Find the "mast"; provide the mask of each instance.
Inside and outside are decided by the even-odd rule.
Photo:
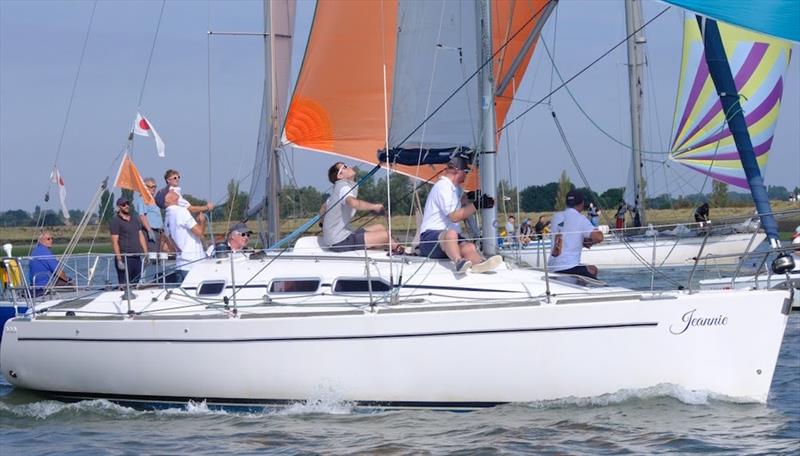
[[[481,187],[487,194],[493,195],[496,191],[496,118],[494,100],[495,89],[494,84],[492,57],[491,9],[488,0],[480,0],[476,2],[479,34],[478,53],[478,64],[489,61],[481,70],[479,81],[479,91],[481,95],[481,118],[480,127],[481,137],[479,145],[479,159]],[[491,208],[481,208],[482,228],[482,251],[487,257],[496,254],[496,246],[497,232],[496,228],[497,210],[496,206]]]
[[[634,208],[642,225],[646,225],[645,212],[645,196],[642,177],[641,138],[642,99],[643,91],[642,85],[643,47],[646,42],[643,30],[639,30],[632,38],[627,40],[630,109],[632,146],[631,148],[632,160],[633,187],[632,192],[634,200]],[[625,0],[626,36],[629,36],[642,27],[642,5],[640,0]]]
[[[267,205],[266,209],[267,219],[267,226],[266,245],[270,246],[275,244],[279,238],[280,214],[279,194],[281,189],[279,167],[278,115],[277,90],[277,81],[275,57],[275,37],[273,20],[272,1],[264,0],[265,46],[265,65],[264,100],[267,105],[266,112],[270,118],[271,129],[265,129],[266,134],[271,134],[270,138],[265,138],[268,175],[266,182]]]

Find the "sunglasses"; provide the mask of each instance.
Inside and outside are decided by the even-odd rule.
[[[244,233],[240,233],[240,236],[245,237],[250,237],[251,233],[250,232],[246,232]]]
[[[147,188],[150,189],[155,189],[158,187],[155,185],[148,185]]]
[[[124,203],[120,205],[118,206],[120,207],[124,207],[129,206],[129,203]]]

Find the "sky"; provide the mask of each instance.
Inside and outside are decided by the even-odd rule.
[[[132,157],[144,176],[155,176],[160,184],[166,168],[180,169],[184,192],[219,203],[224,202],[227,181],[237,179],[247,189],[255,155],[263,82],[263,38],[252,36],[208,36],[207,31],[262,32],[262,1],[167,1],[149,69],[148,59],[157,27],[161,1],[99,1],[76,83],[76,77],[94,1],[28,1],[0,0],[0,211],[35,208],[57,209],[56,189],[52,188],[50,202],[44,203],[52,167],[59,167],[67,189],[67,203],[70,209],[85,209],[104,177],[113,177],[138,108],[149,119],[166,143],[166,158],[158,158],[152,139],[136,137]],[[549,109],[555,110],[590,187],[597,191],[625,185],[630,152],[604,136],[580,111],[563,89],[553,96],[550,105],[537,107],[506,131],[499,146],[498,176],[521,188],[556,181],[563,169],[577,185],[583,183],[554,125]],[[562,0],[542,33],[562,75],[570,77],[625,37],[623,2],[618,0]],[[670,138],[682,38],[682,13],[674,7],[646,28],[648,65],[645,74],[644,148],[665,151]],[[569,84],[574,96],[595,123],[622,142],[629,143],[626,55],[624,45]],[[796,43],[785,81],[782,107],[768,166],[764,172],[767,185],[800,186],[800,71]],[[509,111],[509,120],[551,89],[551,65],[540,43],[516,95],[521,101]],[[647,162],[648,193],[652,196],[663,193],[684,194],[710,190],[711,183],[687,171],[679,174]],[[325,171],[332,162],[331,157],[302,151],[288,153],[295,183],[326,189]],[[313,2],[300,0],[297,35],[308,29]],[[667,6],[656,0],[644,3],[645,22]],[[303,44],[296,45],[295,73]]]

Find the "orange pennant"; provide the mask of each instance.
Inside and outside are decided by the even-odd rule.
[[[140,193],[146,205],[154,205],[155,201],[153,197],[147,189],[145,184],[140,174],[127,153],[126,153],[123,158],[114,183],[114,187],[131,190]]]

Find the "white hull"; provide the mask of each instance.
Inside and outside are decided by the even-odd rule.
[[[651,266],[685,266],[694,264],[694,259],[700,252],[700,248],[703,243],[703,237],[664,237],[656,239],[630,241],[626,244],[609,237],[606,241],[582,251],[581,263],[595,265],[602,269],[633,268]],[[734,234],[710,236],[703,248],[702,257],[722,255],[736,255],[746,251],[748,246],[756,247],[767,237],[762,233],[757,233],[751,245],[752,233],[738,233]],[[549,241],[542,246],[533,241],[526,249],[505,249],[504,254],[508,257],[517,259],[533,267],[542,267],[543,258],[541,248],[549,255]],[[730,256],[725,258],[716,258],[707,260],[715,264],[734,264],[739,262],[740,257]]]
[[[3,375],[13,386],[73,397],[106,397],[119,400],[178,401],[205,399],[211,403],[234,404],[287,403],[326,396],[367,405],[458,408],[601,394],[668,384],[759,402],[767,399],[787,319],[786,292],[777,290],[644,295],[613,288],[586,289],[551,278],[552,301],[546,302],[541,272],[504,269],[493,274],[455,276],[447,263],[413,261],[405,264],[406,278],[414,271],[447,294],[421,289],[402,291],[398,304],[369,306],[364,294],[342,298],[327,292],[277,303],[253,304],[268,288],[253,285],[267,279],[268,266],[239,296],[239,311],[204,305],[188,308],[191,299],[159,290],[139,290],[130,307],[141,314],[132,317],[95,314],[127,310],[119,292],[106,293],[91,301],[82,302],[61,305],[36,318],[17,318],[6,323],[0,356]],[[319,271],[323,282],[335,283],[334,276],[364,275],[365,262],[354,258],[332,266],[306,258],[280,258],[280,276],[315,277]],[[183,287],[190,291],[201,275],[222,277],[230,265],[209,261],[193,270]],[[245,260],[236,264],[236,274],[246,278],[248,268],[263,268],[262,262]],[[369,265],[384,276],[389,262]],[[708,324],[685,326],[688,318]]]

